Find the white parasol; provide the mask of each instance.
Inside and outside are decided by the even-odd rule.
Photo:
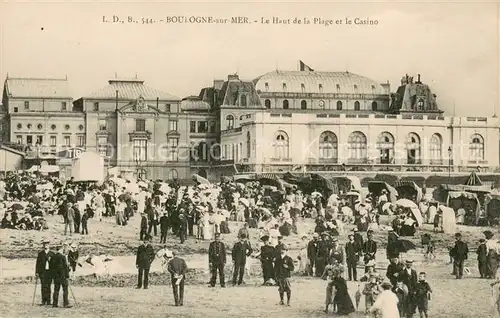
[[[396,205],[406,208],[417,208],[418,210],[418,206],[413,201],[406,199],[400,199],[395,202]]]

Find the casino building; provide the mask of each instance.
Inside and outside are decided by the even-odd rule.
[[[316,72],[302,63],[299,71],[275,70],[251,80],[243,80],[237,75],[229,75],[225,80],[215,80],[211,86],[202,88],[198,95],[184,98],[150,87],[138,79],[113,79],[100,89],[73,100],[68,79],[6,78],[0,114],[2,145],[24,151],[24,168],[44,162],[61,168],[63,175],[70,175],[71,160],[82,150],[92,150],[104,156],[106,165],[122,173],[131,173],[150,179],[189,178],[194,172],[212,178],[241,172],[324,171],[419,171],[423,172],[456,171],[494,171],[499,165],[500,121],[495,117],[451,117],[443,114],[436,95],[418,74],[416,78],[405,75],[393,94],[389,83],[379,83],[366,77],[348,72]]]

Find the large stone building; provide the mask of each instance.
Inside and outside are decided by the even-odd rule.
[[[149,179],[187,178],[196,173],[214,178],[222,174],[241,172],[369,170],[374,171],[465,171],[473,170],[492,171],[499,167],[499,120],[495,117],[445,117],[430,87],[422,82],[419,75],[416,80],[405,75],[395,93],[391,93],[389,82],[380,84],[368,78],[348,72],[320,72],[309,69],[297,71],[272,71],[253,80],[241,80],[238,75],[229,75],[226,80],[215,80],[212,86],[201,89],[200,94],[182,99],[146,85],[139,79],[125,80],[113,79],[103,88],[73,101],[67,79],[6,78],[0,117],[1,135],[5,143],[26,145],[25,167],[45,161],[68,169],[72,156],[83,150],[91,150],[104,155],[107,166],[134,173]]]

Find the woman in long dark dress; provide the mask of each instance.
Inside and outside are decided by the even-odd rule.
[[[333,287],[334,285],[335,290],[334,303],[337,310],[336,313],[339,315],[348,315],[356,311],[348,291],[347,285],[345,280],[342,276],[343,268],[339,268],[334,271]]]

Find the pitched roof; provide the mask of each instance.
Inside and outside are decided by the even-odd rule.
[[[72,99],[67,79],[43,78],[7,78],[5,81],[4,89],[9,97],[30,98],[67,98]]]
[[[175,101],[180,101],[180,98],[171,94],[146,86],[142,80],[108,80],[109,85],[84,97],[84,98],[97,99],[116,99],[116,92],[117,90],[119,99],[137,99],[140,95],[146,100],[156,100],[158,97],[160,100]]]

